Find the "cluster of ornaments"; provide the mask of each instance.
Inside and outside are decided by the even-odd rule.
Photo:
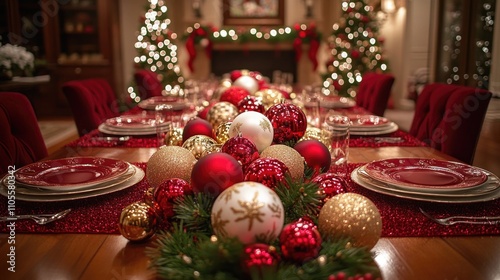
[[[230,85],[223,83],[209,106],[195,119],[190,120],[182,130],[172,130],[165,139],[165,145],[152,155],[147,164],[146,177],[151,188],[143,201],[134,203],[123,209],[119,223],[119,229],[123,236],[132,241],[142,241],[152,236],[157,229],[168,229],[169,220],[174,216],[173,205],[175,200],[186,195],[201,193],[213,195],[215,201],[211,210],[211,222],[214,233],[219,238],[236,237],[245,245],[246,267],[276,266],[281,258],[300,263],[316,257],[321,247],[322,236],[332,238],[351,237],[354,245],[372,248],[380,237],[382,223],[376,206],[367,198],[353,193],[346,193],[346,180],[328,172],[331,162],[328,147],[321,141],[308,133],[307,119],[302,109],[288,100],[290,94],[269,87],[259,73],[245,70],[238,70],[230,73]],[[315,171],[311,181],[316,182],[324,199],[316,226],[307,216],[285,226],[283,205],[274,190],[279,183],[283,183],[288,175],[294,180],[302,180],[307,166]],[[267,244],[276,239],[280,240],[281,254],[277,254],[276,248]]]

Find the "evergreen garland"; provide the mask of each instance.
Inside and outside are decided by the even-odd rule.
[[[314,259],[299,264],[282,259],[277,267],[265,267],[261,270],[254,267],[249,271],[243,265],[245,245],[236,238],[226,238],[220,239],[213,235],[210,220],[211,209],[215,198],[207,194],[198,193],[194,195],[189,195],[175,201],[174,206],[175,215],[173,221],[173,226],[171,230],[158,233],[152,247],[147,248],[146,253],[152,260],[151,267],[155,269],[159,277],[165,279],[219,279],[224,280],[245,279],[340,279],[345,276],[351,276],[355,279],[375,279],[381,275],[370,251],[363,248],[352,247],[348,239],[334,240],[324,239],[319,255]],[[307,176],[303,181],[295,182],[288,176],[285,181],[279,184],[275,190],[282,201],[285,211],[285,224],[292,222],[307,215],[316,222],[321,205],[322,196],[318,190],[318,184],[310,183]],[[280,247],[279,240],[275,239],[270,245],[274,246],[279,255]]]

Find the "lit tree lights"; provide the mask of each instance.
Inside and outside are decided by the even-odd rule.
[[[380,40],[377,39],[379,26],[373,6],[368,5],[366,0],[350,1],[343,1],[342,6],[343,15],[340,20],[340,22],[333,25],[333,31],[331,35],[328,39],[328,43],[331,50],[330,54],[331,58],[327,63],[327,71],[323,76],[323,87],[325,95],[335,94],[348,97],[355,97],[357,87],[362,79],[362,75],[366,72],[384,72],[388,71],[388,65],[383,56],[383,51]]]
[[[141,68],[148,69],[158,74],[158,77],[164,87],[165,91],[169,93],[175,94],[183,87],[184,79],[181,73],[181,69],[177,64],[178,61],[177,56],[178,47],[172,42],[177,38],[177,35],[169,30],[167,26],[171,23],[167,13],[168,8],[163,0],[149,0],[149,4],[147,10],[143,19],[144,23],[140,28],[135,46],[138,53],[134,60]],[[136,102],[140,102],[140,97],[136,94],[134,90],[130,88],[129,91],[130,97]]]

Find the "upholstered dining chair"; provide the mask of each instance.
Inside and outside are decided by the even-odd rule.
[[[25,95],[15,92],[0,92],[0,174],[7,172],[9,166],[15,166],[15,168],[19,168],[23,166],[39,160],[47,156],[48,154],[32,105]]]
[[[414,116],[409,133],[433,147],[466,163],[472,164],[477,144],[487,109],[492,96],[492,92],[476,88],[457,85],[453,85],[438,83],[432,83],[424,87],[417,101]]]
[[[62,89],[72,111],[79,135],[82,136],[97,128],[103,122],[108,118],[117,117],[119,114],[119,109],[117,99],[114,91],[106,79],[99,78],[91,78],[93,79],[78,80],[70,81],[62,85]]]
[[[373,72],[369,72],[362,75],[362,80],[359,85],[356,97],[356,104],[361,107],[365,109],[375,115],[383,116],[387,107],[388,102],[391,92],[392,87],[395,79],[393,75],[389,74],[377,73]]]
[[[161,96],[163,88],[161,83],[158,79],[155,73],[149,70],[143,69],[137,70],[134,74],[134,80],[136,84],[141,98],[144,99],[155,96]]]

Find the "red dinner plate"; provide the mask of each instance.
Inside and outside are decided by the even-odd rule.
[[[90,157],[74,157],[61,159],[37,162],[23,167],[16,171],[15,175],[16,180],[24,184],[38,188],[66,191],[87,188],[106,181],[114,179],[121,175],[125,174],[129,167],[128,163],[124,161],[106,158]]]
[[[480,169],[463,163],[433,159],[413,158],[395,158],[390,159],[375,161],[366,165],[365,171],[371,177],[382,182],[388,183],[401,188],[413,189],[431,191],[445,191],[462,190],[479,186],[487,180],[488,176]]]

